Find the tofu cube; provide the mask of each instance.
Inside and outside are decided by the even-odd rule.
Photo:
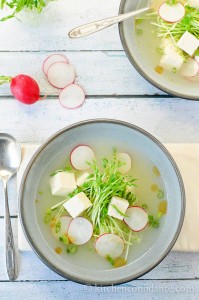
[[[63,204],[64,207],[72,217],[73,218],[75,218],[82,214],[83,212],[91,206],[92,206],[92,204],[89,199],[85,194],[84,192],[80,192],[80,193],[71,198]]]
[[[129,205],[129,203],[126,199],[120,198],[116,196],[114,196],[111,200],[111,201],[108,208],[108,215],[118,219],[123,220],[124,216],[119,213],[118,210],[124,214],[125,214],[126,211]]]
[[[50,185],[51,187],[51,191],[52,195],[59,196],[65,196],[77,188],[74,174],[69,172],[58,172],[58,173],[54,175],[51,179]]]
[[[187,53],[191,56],[192,56],[197,49],[199,45],[199,40],[193,35],[187,31],[181,36],[181,37],[177,43],[177,46],[181,49]]]
[[[189,0],[188,3],[189,6],[194,8],[199,9],[199,0]]]
[[[86,181],[88,177],[90,174],[88,171],[86,172],[82,172],[77,175],[76,176],[76,185],[79,186],[83,185]]]
[[[173,45],[172,44],[168,44],[164,49],[164,53],[160,61],[160,64],[165,70],[172,71],[173,67],[174,68],[177,70],[179,70],[182,65],[184,61],[184,56],[179,53],[177,48]]]

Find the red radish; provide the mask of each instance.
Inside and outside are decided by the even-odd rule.
[[[124,217],[124,221],[130,228],[132,230],[137,232],[142,230],[147,226],[148,222],[148,215],[144,209],[142,207],[138,206],[132,206],[127,209],[125,214],[128,216]]]
[[[40,90],[38,85],[36,81],[28,75],[20,74],[15,77],[11,78],[13,77],[0,76],[0,84],[9,83],[10,83],[10,89],[13,96],[19,101],[25,104],[29,105],[34,103],[41,99],[40,98]]]
[[[57,63],[53,63],[49,68],[47,73],[47,77],[50,84],[55,87],[58,88],[62,89],[74,82],[75,78],[75,71],[73,66],[72,65],[65,62],[55,62]]]
[[[183,63],[182,67],[180,69],[180,73],[182,76],[189,77],[193,77],[197,75],[199,70],[199,66],[198,62],[194,59],[193,58],[189,58],[186,63]]]
[[[46,60],[44,61],[43,66],[42,68],[45,75],[47,75],[47,72],[49,68],[53,63],[58,62],[63,62],[68,63],[68,62],[67,58],[63,55],[59,54],[55,54],[48,56]]]
[[[68,230],[70,222],[72,221],[72,217],[68,216],[62,216],[62,218],[61,216],[59,220],[60,222],[60,228],[59,232],[56,232],[56,227],[52,227],[52,232],[54,236],[58,239],[60,239],[58,238],[64,235],[67,235],[68,234]]]
[[[124,249],[124,243],[122,239],[122,238],[117,235],[110,233],[105,233],[98,237],[98,238],[95,243],[95,247],[97,252],[100,256],[105,257],[109,256],[114,259],[118,257],[123,253]]]
[[[95,158],[95,156],[94,152],[89,146],[83,145],[79,145],[73,149],[70,155],[70,160],[73,167],[78,170],[82,171],[90,168],[90,167],[87,162],[92,163],[92,162]]]
[[[118,168],[118,171],[122,174],[124,174],[130,171],[131,167],[131,156],[130,158],[129,154],[125,153],[118,153],[117,155],[117,159],[122,163],[124,163],[124,165],[122,165],[122,166]]]
[[[184,6],[180,3],[173,4],[171,5],[166,2],[164,2],[159,8],[159,14],[161,18],[167,22],[172,23],[178,22],[179,21],[183,18],[185,14],[185,10]]]
[[[59,99],[62,106],[69,109],[73,109],[77,108],[81,106],[85,100],[85,94],[83,90],[79,85],[75,84],[71,84],[69,85],[63,89],[61,91],[59,95]]]
[[[70,223],[68,230],[68,237],[70,241],[74,244],[78,245],[82,245],[88,242],[92,236],[93,232],[93,227],[90,221],[82,217],[76,217],[78,218],[74,218]]]

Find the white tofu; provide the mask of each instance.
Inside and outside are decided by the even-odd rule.
[[[188,5],[191,7],[195,7],[193,8],[199,9],[199,0],[189,0],[188,3]]]
[[[58,173],[54,175],[51,179],[50,185],[51,187],[51,191],[52,195],[59,196],[65,196],[77,188],[74,174],[69,172],[58,172]]]
[[[89,199],[85,194],[86,193],[81,192],[80,193],[71,198],[63,204],[64,207],[73,218],[75,218],[82,214],[83,212],[91,206],[92,206],[92,204]]]
[[[79,186],[83,185],[86,181],[88,177],[91,173],[87,171],[86,172],[82,172],[76,175],[76,185]]]
[[[164,49],[164,53],[160,61],[160,64],[165,70],[172,71],[173,67],[174,68],[177,70],[179,70],[182,65],[184,61],[184,59],[183,55],[181,55],[177,48],[172,44],[168,43],[166,47]]]
[[[192,56],[197,49],[199,45],[199,40],[193,35],[187,31],[181,36],[181,37],[179,41],[177,42],[177,46],[181,49],[187,53],[191,56]]]
[[[117,210],[117,209],[123,213],[124,215],[129,205],[129,202],[125,199],[114,196],[111,200],[111,201],[108,208],[108,215],[114,217],[118,219],[123,220],[124,216],[121,215]],[[116,210],[114,207],[114,205],[117,208]]]

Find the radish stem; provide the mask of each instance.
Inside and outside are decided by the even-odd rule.
[[[12,79],[12,77],[8,76],[0,76],[0,85],[7,83],[10,83]]]

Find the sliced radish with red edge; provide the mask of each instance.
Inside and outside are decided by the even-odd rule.
[[[148,222],[148,215],[147,213],[142,207],[138,206],[132,206],[128,208],[125,213],[128,216],[124,217],[124,221],[130,228],[132,230],[137,232],[142,230],[147,226]]]
[[[69,85],[63,89],[61,91],[59,95],[59,99],[62,106],[69,109],[73,109],[77,108],[81,106],[85,100],[85,95],[84,91],[79,85],[75,84],[71,84]]]
[[[92,162],[95,158],[95,156],[94,151],[88,146],[84,145],[80,145],[73,149],[70,155],[70,160],[72,165],[75,169],[80,170],[82,171],[90,168],[90,167],[87,162],[92,163]]]
[[[122,239],[122,238],[117,235],[110,233],[105,233],[98,237],[98,238],[95,243],[95,248],[97,252],[100,256],[105,257],[109,256],[114,259],[118,257],[123,253],[124,249],[124,243]]]
[[[185,14],[185,10],[184,6],[180,3],[178,3],[170,5],[165,2],[159,7],[159,12],[158,12],[161,18],[165,21],[170,23],[174,23],[179,21],[183,18]]]
[[[52,227],[52,232],[54,236],[58,239],[64,235],[67,235],[68,234],[68,230],[71,220],[72,222],[72,217],[68,216],[62,216],[62,218],[61,216],[59,220],[60,222],[60,228],[59,232],[56,232],[56,227]]]
[[[48,80],[51,85],[57,88],[63,89],[64,88],[70,84],[74,82],[75,78],[75,71],[73,66],[72,65],[65,62],[56,62],[51,65],[48,70],[47,75]]]
[[[50,66],[54,63],[59,62],[63,62],[68,63],[68,62],[67,58],[63,55],[59,54],[53,54],[49,56],[48,56],[46,60],[44,61],[43,66],[42,68],[45,75],[47,75],[47,72]]]
[[[74,244],[78,245],[82,245],[88,242],[92,236],[93,232],[93,227],[90,221],[82,217],[77,217],[71,221],[68,230],[68,237],[70,241]]]
[[[199,65],[198,63],[195,59],[191,58],[190,58],[186,61],[188,62],[183,63],[182,67],[180,69],[180,73],[182,76],[189,77],[193,77],[197,75],[199,70]]]
[[[122,173],[120,174],[124,174],[130,171],[131,167],[131,156],[130,158],[129,154],[125,153],[118,153],[117,155],[117,159],[122,163],[124,163],[124,165],[122,165],[122,166],[118,168],[118,171]]]

